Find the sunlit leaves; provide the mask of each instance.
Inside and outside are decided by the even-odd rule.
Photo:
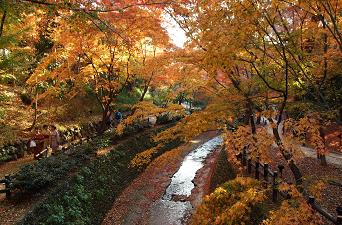
[[[252,210],[259,204],[265,200],[265,194],[257,180],[250,178],[239,177],[224,184],[209,195],[205,197],[203,202],[197,209],[191,224],[244,224],[249,221]]]
[[[269,217],[265,220],[264,220],[262,224],[267,225],[273,225],[279,224],[283,225],[300,224],[307,224],[314,225],[323,224],[323,221],[321,219],[310,206],[302,195],[297,188],[292,185],[286,185],[279,188],[283,191],[287,191],[291,194],[292,198],[289,200],[284,200],[281,204],[280,208],[276,210],[271,211]]]
[[[152,117],[158,116],[165,115],[171,118],[178,116],[181,116],[185,114],[184,109],[183,107],[179,105],[171,104],[164,108],[158,107],[151,102],[146,101],[142,101],[135,105],[132,109],[134,113],[126,118],[118,125],[117,129],[116,129],[118,133],[122,133],[126,127],[135,123],[140,123],[144,121],[148,121],[148,117],[154,116]]]

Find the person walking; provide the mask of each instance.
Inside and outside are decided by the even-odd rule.
[[[51,140],[51,133],[48,125],[43,125],[43,129],[41,133],[44,135],[44,148],[43,148],[44,150],[48,148],[50,146]]]
[[[52,149],[52,154],[55,154],[57,151],[59,146],[60,140],[60,136],[56,126],[55,125],[51,125],[50,141],[50,145]]]
[[[42,151],[43,153],[44,148],[44,144],[46,137],[46,136],[41,133],[40,128],[35,128],[35,133],[31,140],[32,151],[34,156],[34,159],[39,159],[41,156]]]
[[[121,122],[123,117],[121,112],[120,111],[116,111],[115,114],[115,119],[119,124]]]
[[[30,139],[28,143],[28,149],[29,151],[27,152],[32,153],[34,154],[36,152],[37,144],[35,138],[35,136],[37,132],[37,131],[36,129],[34,133],[33,131]]]

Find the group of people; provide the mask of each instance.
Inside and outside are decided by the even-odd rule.
[[[60,141],[60,136],[56,126],[52,125],[45,125],[42,127],[37,127],[35,128],[31,138],[30,139],[28,145],[29,150],[34,154],[34,158],[37,159],[48,155],[50,151],[49,151],[51,148],[51,154],[52,154],[56,153],[59,147]],[[109,111],[109,117],[108,126],[113,127],[122,121],[123,117],[122,113],[119,111]]]
[[[52,125],[48,126],[49,125],[44,125],[42,128],[38,127],[36,127],[34,132],[29,142],[29,148],[34,155],[34,158],[37,159],[48,155],[50,149],[52,150],[52,154],[54,154],[58,149],[60,141],[60,136],[56,126]]]

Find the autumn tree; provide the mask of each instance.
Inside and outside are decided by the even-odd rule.
[[[148,39],[157,42],[158,38],[163,37],[164,43],[167,42],[165,31],[161,28],[159,16],[161,11],[157,9],[154,10],[141,7],[133,7],[126,10],[125,13],[111,12],[102,12],[96,16],[94,15],[84,18],[83,16],[73,12],[61,12],[60,22],[58,27],[54,33],[54,39],[55,43],[51,53],[45,57],[27,83],[34,84],[37,77],[41,80],[51,79],[56,80],[56,84],[44,95],[53,94],[57,95],[60,90],[60,84],[68,81],[71,85],[68,95],[72,97],[85,87],[91,89],[102,109],[102,116],[103,126],[108,121],[110,109],[117,96],[125,89],[130,88],[136,75],[133,71],[134,65],[138,61],[144,60],[145,55],[141,55],[142,49],[141,41]]]

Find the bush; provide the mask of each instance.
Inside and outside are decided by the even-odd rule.
[[[57,155],[53,157],[44,158],[37,162],[33,164],[24,166],[13,178],[13,188],[14,188],[21,193],[33,193],[37,192],[46,187],[50,185],[56,184],[59,179],[63,178],[67,175],[73,170],[90,158],[89,154],[91,153],[90,146],[81,146],[86,149],[74,149],[74,153],[71,155],[67,155],[63,153]]]
[[[31,105],[32,101],[32,99],[28,93],[24,92],[20,94],[20,98],[23,103],[23,104],[27,105]]]
[[[139,171],[128,167],[129,161],[138,153],[157,144],[150,139],[155,133],[150,133],[147,135],[142,135],[133,138],[125,143],[118,146],[106,155],[98,158],[87,165],[83,166],[75,176],[71,180],[66,182],[54,191],[42,204],[37,207],[22,220],[21,224],[29,225],[44,224],[52,224],[56,225],[61,224],[101,224],[106,213],[111,207],[114,200],[129,183],[138,176]],[[164,149],[165,151],[178,145],[180,143],[173,143]]]
[[[259,224],[264,219],[266,212],[265,206],[263,204],[266,198],[264,191],[261,186],[260,182],[251,178],[239,177],[225,183],[208,196],[205,197],[203,202],[197,209],[192,221],[192,224],[200,225],[201,224]]]
[[[7,145],[11,145],[18,141],[15,130],[10,126],[4,123],[1,123],[1,120],[0,122],[0,145],[4,145],[3,146]]]
[[[61,179],[66,177],[69,173],[85,163],[90,160],[96,150],[103,147],[107,146],[111,143],[110,138],[110,134],[107,134],[100,137],[95,138],[90,142],[81,145],[70,147],[67,151],[71,153],[61,152],[52,157],[44,158],[38,161],[33,164],[24,166],[18,173],[13,176],[13,186],[19,193],[23,193],[28,194],[35,193],[49,186],[54,185]]]
[[[293,118],[297,120],[304,117],[307,113],[311,111],[311,112],[315,110],[313,105],[311,104],[313,103],[305,102],[296,102],[288,104],[288,105],[286,109],[289,115],[289,117]]]
[[[13,84],[15,83],[17,79],[14,75],[10,74],[4,74],[0,76],[0,83],[7,84]]]
[[[2,108],[0,108],[0,119],[4,119],[6,114],[5,110]]]
[[[0,102],[5,102],[11,99],[10,98],[10,97],[4,93],[0,93]]]

